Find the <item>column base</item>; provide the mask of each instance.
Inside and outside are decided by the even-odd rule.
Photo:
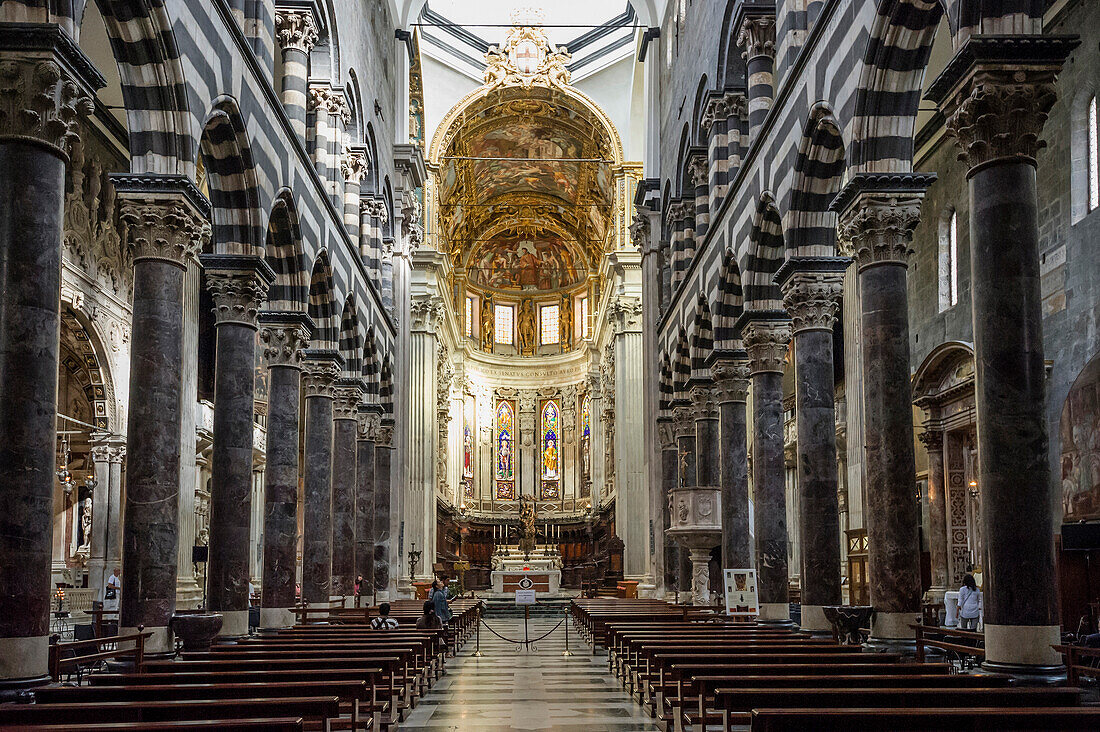
[[[915,656],[916,652],[915,632],[909,625],[919,622],[919,614],[912,612],[875,612],[872,618],[871,633],[864,646],[872,650],[884,652],[891,652]]]
[[[801,630],[810,632],[815,635],[825,635],[832,636],[833,632],[832,624],[827,620],[823,611],[823,606],[819,605],[809,605],[803,604],[801,607],[801,619],[800,626]]]
[[[9,692],[17,696],[21,691],[48,683],[50,679],[48,666],[49,646],[48,636],[0,638],[0,702],[6,698]]]
[[[217,641],[224,641],[243,637],[248,635],[249,631],[248,619],[249,610],[217,610],[223,617],[222,627],[217,636]]]
[[[790,608],[789,603],[760,603],[757,619],[758,623],[774,626],[789,627],[795,627],[790,617]]]
[[[174,637],[168,626],[159,627],[145,627],[142,632],[152,633],[145,641],[144,650],[145,658],[171,656],[175,654]],[[139,632],[137,627],[119,627],[119,635],[133,634]]]
[[[1061,656],[1050,647],[1060,643],[1060,627],[1056,625],[1048,626],[998,625],[985,624],[986,660],[982,668],[1002,670],[1006,673],[1019,674],[1032,674],[1042,676],[1054,673],[1064,673]]]
[[[272,630],[292,627],[295,623],[296,619],[292,608],[260,608],[260,630]]]

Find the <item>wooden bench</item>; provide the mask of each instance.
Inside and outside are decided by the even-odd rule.
[[[856,729],[860,732],[1094,732],[1100,728],[1100,708],[1092,707],[1054,708],[899,708],[775,709],[767,708],[755,709],[751,714],[751,732],[851,732]]]
[[[0,725],[0,732],[27,732],[31,729],[35,732],[302,732],[304,721],[300,718],[271,718],[170,721],[162,722],[116,722],[96,723],[68,722],[63,724],[25,725]]]

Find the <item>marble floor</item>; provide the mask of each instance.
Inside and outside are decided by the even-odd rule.
[[[629,698],[608,671],[606,655],[592,656],[590,648],[570,630],[570,648],[576,655],[564,658],[565,638],[563,625],[529,651],[497,638],[481,628],[481,658],[472,657],[476,646],[472,638],[454,659],[449,659],[447,674],[438,681],[399,728],[405,730],[504,732],[510,730],[550,730],[564,732],[656,732],[660,728]],[[523,619],[489,619],[488,624],[506,638],[523,639]],[[529,624],[529,637],[536,638],[551,630],[557,621],[533,618]]]

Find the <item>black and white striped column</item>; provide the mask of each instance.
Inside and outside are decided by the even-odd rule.
[[[306,139],[307,124],[309,55],[318,38],[316,23],[312,12],[299,10],[281,10],[276,13],[275,30],[283,61],[283,73],[281,81],[281,101],[293,128],[302,138]]]
[[[728,190],[728,173],[729,169],[727,128],[728,122],[728,112],[725,95],[712,93],[708,100],[703,116],[703,126],[708,132],[709,194],[708,210],[716,213],[724,200]]]
[[[366,152],[361,149],[351,148],[346,151],[342,165],[342,174],[344,182],[343,204],[344,222],[352,242],[361,240],[361,184],[368,171]]]
[[[670,266],[671,274],[669,293],[674,292],[683,278],[684,268],[684,219],[686,215],[687,206],[681,199],[675,199],[670,204],[667,214],[667,225],[669,233]]]
[[[364,220],[360,238],[361,254],[370,279],[380,288],[381,282],[381,261],[382,235],[384,223],[387,219],[387,211],[384,200],[380,198],[362,198],[361,205]]]
[[[332,177],[333,144],[332,140],[334,132],[332,125],[332,117],[337,108],[335,98],[331,88],[326,85],[314,85],[309,88],[310,103],[313,119],[311,131],[313,156],[315,168],[323,181],[330,181]]]
[[[332,163],[329,171],[328,190],[333,203],[338,207],[343,205],[345,183],[344,172],[344,166],[348,139],[348,127],[351,121],[351,112],[344,91],[333,89],[333,104],[331,124],[332,147]]]
[[[739,11],[738,43],[744,50],[742,55],[747,64],[749,137],[750,143],[756,140],[758,133],[772,106],[774,90],[775,26],[774,8],[754,5],[743,5]]]
[[[688,258],[688,267],[695,253],[709,230],[710,213],[709,170],[709,163],[707,150],[703,148],[693,148],[689,158],[689,168],[694,195],[694,213],[693,246],[691,254]]]
[[[681,228],[683,237],[682,246],[682,257],[680,265],[680,282],[684,279],[697,250],[696,225],[696,218],[694,198],[686,195],[683,200],[684,212]],[[674,284],[674,292],[676,287]]]
[[[744,90],[736,90],[725,93],[725,108],[727,113],[726,128],[727,154],[727,181],[732,184],[740,169],[747,144],[747,98]]]

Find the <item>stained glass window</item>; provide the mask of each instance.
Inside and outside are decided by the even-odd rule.
[[[474,308],[473,307],[473,297],[465,297],[465,318],[464,325],[466,338],[467,337],[472,339],[474,330],[473,317]]]
[[[580,307],[581,338],[590,338],[589,319],[589,301],[587,296],[580,299],[579,303]]]
[[[558,481],[543,481],[542,486],[542,490],[540,496],[540,500],[555,500],[560,498]]]
[[[510,500],[515,499],[514,467],[515,413],[513,404],[506,400],[501,400],[498,405],[496,413],[496,495],[497,499]]]
[[[514,307],[509,305],[495,305],[495,344],[513,345],[514,320]]]
[[[589,475],[590,455],[591,421],[591,404],[590,395],[586,394],[582,400],[581,413],[581,450],[582,474],[587,477]]]
[[[544,345],[551,345],[560,343],[560,329],[559,320],[560,316],[559,305],[555,304],[542,306],[540,311],[541,321],[541,343]]]
[[[560,463],[559,436],[560,432],[559,419],[560,412],[556,400],[547,400],[544,405],[542,413],[542,477],[546,480],[556,480],[560,478]]]

